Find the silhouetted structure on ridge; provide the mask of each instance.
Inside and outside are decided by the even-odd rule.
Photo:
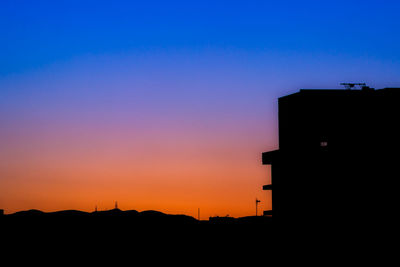
[[[272,190],[272,211],[264,211],[264,214],[271,214],[281,222],[320,220],[364,219],[369,218],[373,220],[389,218],[397,211],[398,198],[395,184],[398,174],[397,164],[400,135],[399,129],[400,101],[400,88],[386,88],[377,90],[364,86],[359,90],[330,89],[318,90],[302,89],[298,92],[278,99],[279,109],[279,149],[262,153],[262,164],[271,164],[271,176],[272,184],[263,186],[263,190]]]

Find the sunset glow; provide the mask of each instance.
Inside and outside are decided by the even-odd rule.
[[[30,209],[49,211],[72,209],[87,211],[112,209],[116,200],[122,210],[156,210],[173,214],[186,214],[197,218],[199,208],[202,220],[212,216],[255,216],[255,198],[261,199],[258,212],[271,209],[271,195],[261,187],[270,182],[268,167],[261,164],[261,153],[278,148],[277,98],[302,88],[334,88],[347,79],[366,82],[378,88],[400,83],[400,54],[397,46],[399,22],[387,14],[397,9],[393,7],[377,8],[371,3],[363,12],[351,13],[358,6],[342,1],[325,17],[318,15],[328,7],[313,3],[272,5],[259,1],[243,4],[204,2],[194,4],[172,3],[135,4],[126,2],[112,5],[97,1],[59,3],[55,1],[24,2],[4,1],[0,6],[0,97],[0,208],[7,213]],[[371,13],[375,21],[365,20]],[[367,41],[357,42],[357,35]],[[364,24],[361,28],[357,21],[362,19]],[[342,35],[353,37],[343,41]],[[349,20],[346,12],[353,14]]]

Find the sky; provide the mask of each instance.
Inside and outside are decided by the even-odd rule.
[[[112,209],[116,200],[120,209],[155,210],[173,214],[186,214],[197,218],[199,208],[202,220],[212,216],[242,216],[255,215],[255,198],[261,199],[258,212],[271,209],[271,194],[262,190],[262,185],[270,183],[270,167],[261,165],[261,152],[278,149],[277,98],[297,91],[301,88],[340,88],[340,82],[364,82],[375,88],[400,87],[400,36],[399,1],[168,1],[35,1],[1,0],[0,5],[0,208],[7,213],[30,209],[49,211],[75,209],[87,211]]]

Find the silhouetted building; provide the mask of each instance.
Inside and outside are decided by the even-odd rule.
[[[398,195],[395,183],[398,178],[398,157],[400,137],[399,124],[400,116],[400,88],[387,88],[376,90],[365,86],[359,90],[308,90],[302,89],[298,92],[278,99],[279,111],[279,150],[262,153],[262,164],[271,164],[271,176],[272,184],[263,186],[263,190],[272,190],[272,211],[265,211],[264,214],[271,214],[281,222],[319,220],[367,219],[388,218],[397,212]]]

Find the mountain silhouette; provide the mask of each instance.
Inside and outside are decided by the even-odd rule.
[[[27,217],[38,216],[42,216],[46,213],[45,212],[38,210],[34,209],[30,209],[32,210],[20,211],[9,215],[7,216],[12,216],[16,217],[20,216]],[[5,217],[8,215],[4,215]]]
[[[15,224],[22,223],[26,225],[39,223],[44,225],[56,221],[59,223],[68,223],[72,222],[81,224],[96,223],[97,226],[105,223],[109,224],[128,225],[132,227],[140,225],[142,226],[151,225],[166,225],[179,227],[184,226],[191,226],[218,225],[261,224],[268,225],[272,224],[272,217],[264,216],[251,216],[238,218],[228,217],[212,217],[208,220],[200,221],[191,216],[180,214],[167,214],[159,211],[151,210],[142,211],[130,210],[124,211],[117,209],[89,212],[74,210],[65,210],[50,212],[45,212],[33,209],[24,211],[20,211],[10,214],[2,215],[2,222],[6,223],[10,222]]]

